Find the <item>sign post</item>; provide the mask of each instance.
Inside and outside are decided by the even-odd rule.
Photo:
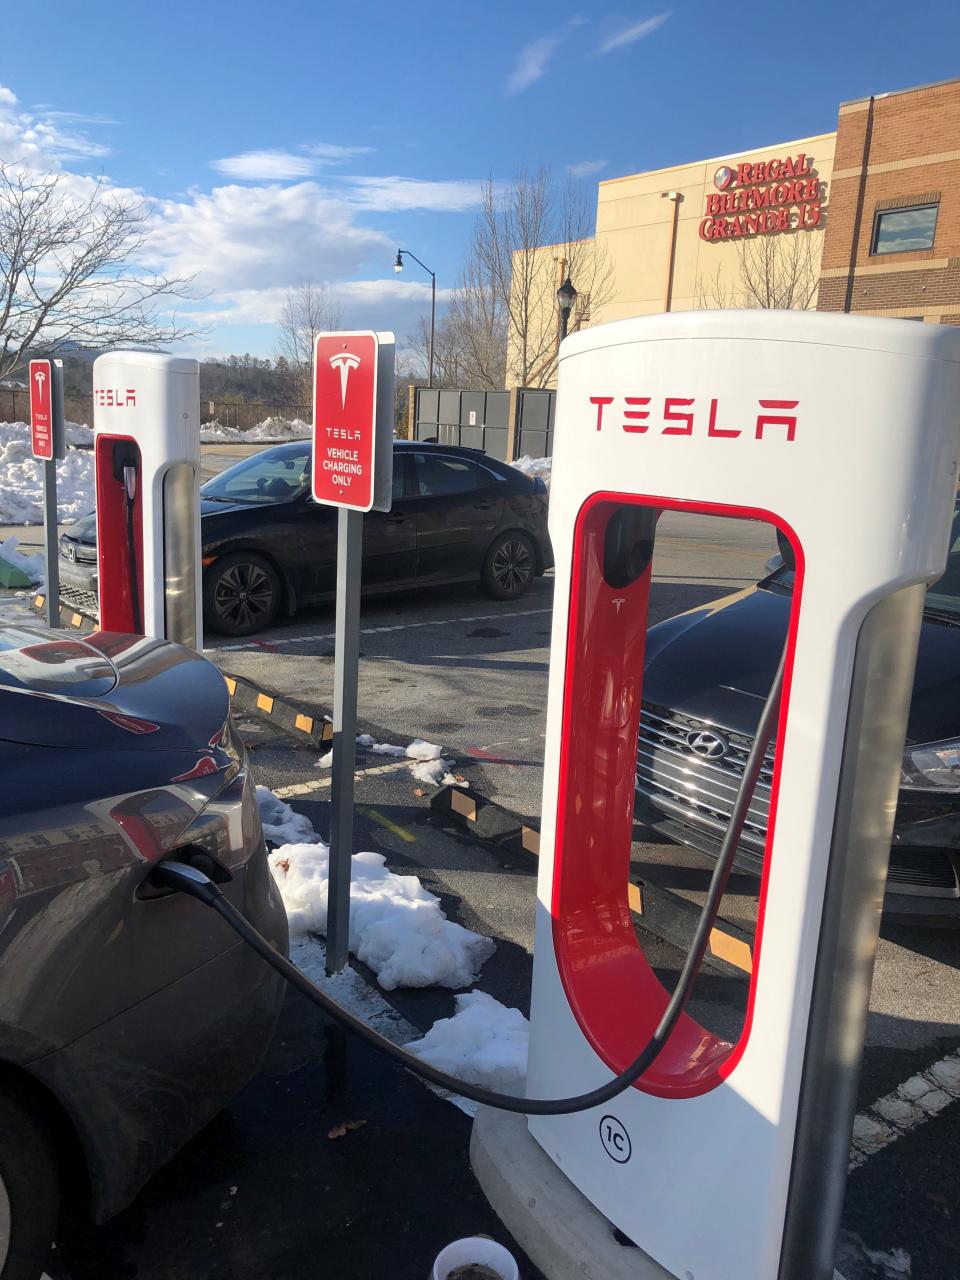
[[[326,961],[327,974],[340,973],[348,959],[359,648],[359,615],[362,569],[363,513],[372,509],[389,510],[392,502],[394,335],[362,331],[321,333],[315,341],[314,368],[312,494],[315,502],[338,508],[338,536],[330,842]]]
[[[36,359],[29,362],[29,384],[32,452],[34,457],[43,462],[43,492],[46,581],[46,612],[48,627],[59,627],[58,519],[56,461],[64,456],[62,361],[47,359]]]

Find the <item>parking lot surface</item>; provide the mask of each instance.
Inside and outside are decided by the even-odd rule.
[[[75,1236],[62,1251],[63,1277],[289,1276],[293,1280],[313,1274],[322,1257],[327,1275],[376,1275],[384,1255],[377,1242],[399,1239],[404,1247],[387,1268],[390,1274],[423,1276],[437,1247],[461,1232],[499,1232],[468,1172],[466,1116],[393,1068],[370,1063],[358,1047],[334,1047],[317,1013],[290,999],[277,1043],[258,1081],[112,1225]],[[960,1019],[957,977],[960,931],[926,929],[886,921],[879,946],[858,1103],[858,1119],[838,1266],[844,1280],[870,1280],[897,1275],[950,1280],[960,1274],[960,1182],[955,1155],[960,1132]],[[360,729],[379,743],[404,744],[417,737],[440,744],[470,788],[532,820],[539,819],[553,583],[548,575],[517,603],[496,605],[470,587],[365,600],[361,622]],[[429,808],[431,789],[414,779],[406,762],[359,749],[355,847],[383,852],[392,870],[416,872],[453,920],[497,939],[497,952],[484,968],[477,987],[528,1012],[537,859],[477,840]],[[754,584],[775,547],[764,529],[726,522],[722,538],[680,518],[658,538],[652,622]],[[207,637],[208,654],[219,666],[321,711],[331,708],[333,680],[333,607],[312,611],[245,642]],[[318,767],[318,753],[255,717],[242,720],[250,747],[258,778],[328,833],[329,769]],[[709,859],[636,828],[632,870],[699,905],[711,870]],[[743,1008],[746,980],[708,970],[701,979],[692,1013],[718,1030],[735,1031]],[[389,992],[389,1004],[420,1032],[454,1011],[451,991],[429,989]],[[737,874],[723,905],[724,917],[750,927],[756,912],[756,880]],[[644,946],[667,984],[677,974],[682,956],[672,944],[646,936]],[[346,1115],[369,1123],[339,1142],[326,1139],[328,1128]],[[348,1064],[330,1086],[330,1061]]]

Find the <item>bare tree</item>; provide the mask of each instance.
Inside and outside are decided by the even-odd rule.
[[[280,328],[279,355],[285,359],[295,392],[305,404],[309,399],[312,385],[313,355],[316,337],[321,332],[338,329],[343,321],[340,304],[331,300],[326,286],[307,281],[287,291],[281,310],[278,323]]]
[[[580,187],[570,181],[559,196],[545,168],[532,173],[520,171],[505,191],[499,191],[490,180],[485,186],[468,263],[469,275],[484,282],[502,310],[506,339],[506,380],[518,386],[543,387],[555,378],[559,330],[556,290],[568,274],[578,292],[578,304],[570,318],[570,333],[586,324],[591,310],[608,300],[612,292],[613,275],[606,249],[594,241],[592,220]]]
[[[724,280],[720,267],[706,284],[698,281],[696,299],[698,309],[738,308],[785,309],[812,309],[819,282],[819,256],[812,237],[804,234],[754,235],[736,242],[739,272],[739,278],[731,282]]]
[[[151,273],[138,273],[135,264],[148,239],[147,210],[139,201],[115,193],[98,181],[85,188],[72,186],[65,174],[38,175],[27,167],[0,163],[0,379],[22,367],[28,350],[41,348],[50,355],[72,345],[94,350],[124,344],[153,346],[197,335],[203,330],[184,326],[168,310],[172,300],[190,298],[190,279]]]

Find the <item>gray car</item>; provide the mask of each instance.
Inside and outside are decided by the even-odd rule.
[[[270,1042],[282,997],[281,981],[214,916],[150,885],[150,870],[165,855],[195,863],[223,884],[226,895],[285,953],[287,942],[286,914],[268,869],[260,820],[243,747],[230,724],[227,689],[217,668],[193,652],[157,639],[100,632],[84,639],[30,626],[0,629],[0,771],[4,780],[0,827],[0,1279],[38,1280],[63,1207],[102,1221],[126,1206],[146,1180],[254,1076]]]

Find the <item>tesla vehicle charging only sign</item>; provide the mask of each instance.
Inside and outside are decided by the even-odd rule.
[[[313,496],[316,502],[362,512],[371,510],[385,496],[377,491],[377,453],[384,448],[391,449],[391,441],[382,439],[384,424],[378,424],[378,364],[381,350],[378,337],[373,331],[322,333],[316,340],[314,367],[314,405]]]
[[[54,452],[54,433],[53,418],[52,365],[50,360],[38,359],[29,362],[29,387],[32,453],[34,457],[47,461],[53,460]]]

